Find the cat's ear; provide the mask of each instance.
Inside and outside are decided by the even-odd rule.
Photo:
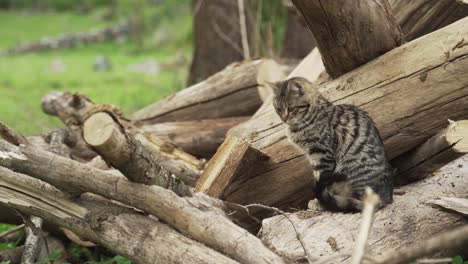
[[[291,95],[295,96],[296,97],[300,97],[304,95],[304,89],[303,85],[300,82],[293,80],[289,83],[288,87]]]
[[[266,85],[272,90],[274,94],[279,94],[281,90],[281,86],[282,86],[280,82],[266,82]]]

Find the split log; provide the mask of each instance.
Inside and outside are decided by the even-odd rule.
[[[52,92],[43,97],[42,102],[42,107],[45,112],[51,115],[57,116],[73,131],[78,143],[72,147],[72,158],[79,156],[78,160],[86,159],[87,162],[97,155],[84,141],[82,137],[82,126],[86,118],[93,113],[100,111],[105,111],[120,114],[120,111],[114,107],[106,105],[94,105],[91,100],[82,95],[63,92]],[[158,140],[158,144],[153,144],[153,140],[149,141],[137,134],[136,137],[144,146],[150,150],[155,157],[160,159],[164,168],[189,185],[194,186],[195,182],[199,177],[204,166],[204,162],[199,160],[192,156],[176,148],[175,146],[162,141]],[[90,153],[84,155],[84,158],[82,153]]]
[[[162,167],[159,160],[154,157],[150,151],[143,146],[140,142],[136,140],[132,134],[126,131],[116,116],[106,112],[97,112],[89,117],[83,124],[83,137],[85,141],[96,150],[103,159],[116,168],[131,181],[142,183],[148,185],[157,185],[169,189],[182,196],[190,195],[191,192],[186,185]]]
[[[410,181],[414,181],[425,177],[451,161],[467,153],[468,153],[468,120],[463,120],[459,121],[451,121],[451,123],[448,127],[429,139],[424,143],[411,151],[400,156],[393,160],[392,163],[398,170],[397,183],[406,183]]]
[[[357,2],[353,1],[292,0],[293,3],[302,15],[314,37],[321,54],[326,69],[332,78],[336,78],[368,62],[394,48],[401,44],[402,36],[400,29],[390,7],[387,0],[370,0]]]
[[[258,93],[258,79],[266,79],[260,74],[263,60],[255,60],[253,61],[231,64],[221,71],[204,81],[194,85],[175,94],[140,110],[130,115],[130,118],[138,123],[151,124],[163,122],[197,120],[251,115],[261,106],[262,101]]]
[[[169,122],[139,127],[138,130],[145,133],[148,133],[157,138],[175,145],[184,151],[197,157],[210,158],[215,153],[217,149],[223,142],[226,137],[227,131],[234,126],[246,121],[249,117],[233,117],[229,118],[211,119],[192,121]]]
[[[400,248],[406,247],[416,242],[423,241],[437,233],[445,231],[449,227],[454,228],[468,223],[467,219],[462,216],[434,208],[426,202],[436,197],[440,197],[449,193],[455,196],[467,196],[468,181],[459,175],[468,175],[468,166],[462,168],[458,165],[468,163],[468,156],[464,156],[447,166],[432,177],[416,183],[402,187],[403,195],[395,195],[393,203],[376,212],[372,229],[369,235],[367,251],[368,255],[373,258],[389,254]],[[287,215],[293,222],[306,248],[318,256],[339,256],[343,254],[349,255],[352,251],[359,225],[360,214],[351,214],[310,211],[306,211]],[[283,216],[277,216],[263,220],[262,235],[262,240],[276,250],[280,254],[290,259],[299,259],[305,256],[291,223]],[[343,263],[348,263],[348,259]]]
[[[219,201],[215,201],[202,194],[196,195],[190,199],[179,197],[173,192],[157,186],[148,186],[130,182],[123,178],[101,170],[95,169],[79,162],[61,157],[45,151],[26,145],[15,146],[3,140],[0,140],[0,165],[13,170],[19,173],[23,173],[47,182],[61,189],[71,189],[77,192],[90,192],[134,207],[156,216],[182,233],[208,246],[225,253],[241,263],[284,263],[283,259],[278,256],[269,249],[257,238],[233,223],[222,212],[223,204]]]
[[[445,127],[447,119],[458,120],[468,118],[468,50],[467,39],[462,37],[468,35],[468,17],[453,24],[397,48],[361,67],[321,86],[320,90],[325,97],[335,104],[353,104],[368,112],[375,121],[383,139],[390,158],[395,158],[422,143]],[[248,121],[231,129],[229,133],[270,157],[268,164],[262,171],[251,174],[242,175],[239,180],[231,179],[233,187],[221,195],[228,201],[244,204],[258,203],[280,207],[303,204],[313,196],[312,192],[314,184],[309,163],[301,151],[291,144],[286,137],[286,128],[270,104],[265,106]],[[227,161],[242,160],[242,156],[228,157],[223,155],[209,161],[220,167]]]
[[[468,5],[458,0],[415,0],[411,1],[399,0],[388,0],[392,8],[394,14],[399,24],[404,35],[404,40],[411,40],[422,36],[452,23],[467,16],[468,16]]]
[[[164,224],[136,212],[130,208],[126,208],[93,196],[83,196],[77,200],[70,200],[65,195],[55,188],[36,179],[0,167],[0,203],[5,206],[11,207],[24,213],[37,215],[49,222],[71,230],[80,236],[100,244],[112,250],[116,253],[124,256],[137,263],[238,263],[205,246],[186,237]]]

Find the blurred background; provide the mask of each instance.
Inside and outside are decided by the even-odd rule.
[[[205,79],[230,63],[247,59],[243,51],[239,26],[239,1],[230,0],[35,0],[0,0],[0,114],[2,121],[27,135],[45,133],[58,126],[60,121],[43,114],[40,107],[41,97],[51,90],[65,90],[84,94],[97,103],[115,104],[128,114],[190,85]],[[289,2],[280,0],[244,1],[245,17],[250,57],[268,57],[294,60],[304,57],[312,48],[312,37],[293,9]]]

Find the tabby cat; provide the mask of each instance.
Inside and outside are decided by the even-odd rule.
[[[313,174],[317,182],[316,189],[317,197],[321,205],[327,209],[346,212],[353,211],[358,211],[362,209],[362,197],[367,186],[380,196],[380,206],[382,207],[392,202],[393,186],[393,170],[387,159],[382,140],[373,121],[366,112],[352,105],[333,105],[320,94],[316,85],[303,78],[296,77],[285,81],[272,84],[275,97],[273,102],[276,112],[289,127],[289,138],[305,152],[314,169]]]

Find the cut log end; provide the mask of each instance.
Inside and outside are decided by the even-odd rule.
[[[116,153],[115,150],[120,150],[128,148],[126,138],[120,129],[119,125],[110,114],[103,112],[98,112],[90,117],[84,122],[83,129],[83,137],[86,142],[100,153],[105,153],[106,156],[112,155],[113,157],[109,158],[114,163],[120,161],[124,162],[128,158],[126,153],[120,152]]]

